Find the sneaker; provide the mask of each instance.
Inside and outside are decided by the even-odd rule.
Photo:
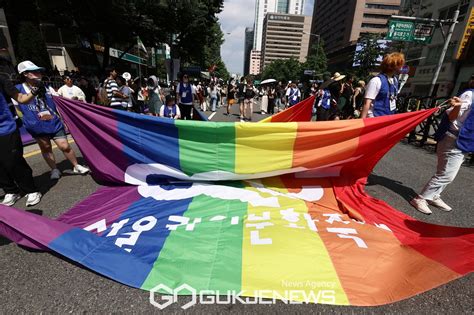
[[[414,197],[410,202],[410,203],[414,208],[423,213],[427,214],[431,214],[432,212],[428,206],[428,204],[426,200],[422,198],[418,197]]]
[[[3,202],[2,200],[1,204],[7,206],[11,206],[15,204],[20,198],[21,200],[21,195],[19,194],[6,194],[4,197]]]
[[[445,203],[442,199],[438,197],[432,200],[427,200],[427,203],[440,209],[444,211],[451,211],[452,209],[450,206]]]
[[[40,192],[34,192],[36,193],[31,193],[26,195],[27,200],[26,201],[26,206],[33,206],[39,203],[41,199],[42,195]]]
[[[79,165],[76,165],[73,169],[73,173],[78,174],[86,174],[90,172],[90,169],[84,166],[77,164]]]
[[[61,176],[61,171],[58,169],[53,169],[51,172],[50,179],[53,180],[58,180]]]

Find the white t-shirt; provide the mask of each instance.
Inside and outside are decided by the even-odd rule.
[[[292,96],[295,101],[299,98],[301,98],[301,93],[299,89],[297,88],[293,88],[288,88],[286,92],[286,96],[290,97],[290,94],[292,94]],[[292,89],[293,89],[293,93],[292,93],[291,92]]]
[[[78,100],[85,101],[85,95],[83,91],[78,87],[74,85],[70,87],[66,86],[68,85],[63,85],[58,89],[57,94],[65,98],[70,99],[77,98]]]
[[[472,109],[472,103],[474,99],[473,91],[469,90],[460,95],[460,97],[462,104],[458,116],[451,124],[449,129],[457,134],[458,132],[461,128],[464,122],[467,118],[469,114]],[[453,109],[454,108],[451,108],[446,111],[449,114]]]
[[[168,105],[162,105],[160,109],[160,110],[159,116],[161,117],[170,118],[172,117],[165,117],[164,114],[165,107]],[[181,117],[181,115],[180,111],[179,106],[175,105],[176,109],[176,117],[178,117],[174,119],[177,119]]]
[[[367,86],[364,98],[367,99],[375,100],[377,96],[380,91],[382,83],[380,78],[376,76],[370,80]],[[374,103],[372,102],[368,111],[368,113],[367,117],[374,117],[373,113],[373,109]],[[396,107],[396,100],[390,100],[390,109],[395,111]],[[388,80],[390,84],[394,84],[394,79],[392,78],[388,78]]]
[[[183,83],[179,83],[176,90],[177,94],[179,94],[179,101],[181,104],[188,105],[192,105],[192,101],[191,103],[183,103],[181,100],[181,98],[186,97],[186,92],[184,92],[180,94],[181,84]],[[193,95],[197,94],[196,93],[196,87],[193,85],[191,85],[191,90]],[[182,88],[185,90],[187,89]]]

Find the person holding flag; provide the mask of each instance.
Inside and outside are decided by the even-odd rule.
[[[68,142],[63,123],[60,119],[54,103],[52,97],[54,90],[50,89],[36,95],[33,99],[25,101],[15,102],[23,115],[22,119],[25,127],[37,142],[41,150],[44,159],[51,169],[51,173],[50,178],[55,181],[61,177],[61,172],[57,167],[54,154],[52,150],[51,139],[63,153],[73,166],[73,173],[80,174],[85,174],[91,171],[88,168],[79,164],[74,151]],[[15,87],[23,94],[28,94],[42,85],[42,72],[44,68],[39,67],[30,61],[22,61],[17,67],[22,83]]]
[[[450,102],[452,107],[447,110],[435,135],[435,140],[438,140],[437,149],[437,154],[438,160],[436,172],[424,187],[421,193],[409,203],[419,211],[426,214],[431,214],[432,212],[428,205],[431,205],[445,211],[451,211],[453,208],[446,204],[440,197],[445,188],[454,180],[464,160],[467,153],[474,152],[474,112],[472,109],[474,105],[474,75],[472,75],[469,84],[468,89],[458,97],[452,98]]]

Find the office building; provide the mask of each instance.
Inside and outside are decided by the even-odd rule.
[[[352,64],[351,56],[354,52],[356,43],[361,35],[373,33],[379,34],[387,32],[387,21],[391,15],[398,14],[401,0],[349,0],[345,1],[339,0],[317,0],[313,11],[312,28],[311,33],[319,35],[324,42],[325,51],[328,55],[328,63],[330,67],[346,67]],[[310,39],[310,47],[318,41],[317,36],[313,35]]]
[[[256,75],[260,73],[261,53],[260,51],[256,50],[251,50],[250,57],[250,65],[249,74],[254,75]]]
[[[271,13],[294,14],[298,15],[302,15],[304,7],[305,0],[256,0],[255,10],[254,31],[253,46],[253,50],[261,52],[262,45],[263,25],[266,14]],[[254,55],[258,54],[254,52]]]
[[[244,76],[249,74],[250,68],[250,57],[251,51],[253,47],[253,42],[254,32],[253,27],[248,27],[245,29],[245,33],[244,54],[244,67],[243,72]]]
[[[253,49],[257,50],[261,50],[262,37],[263,31],[263,24],[266,13],[278,13],[303,15],[304,4],[305,0],[256,0],[255,15],[254,34],[254,38]]]
[[[305,61],[307,56],[309,41],[309,34],[311,26],[311,17],[307,16],[288,14],[268,13],[265,18],[263,29],[262,51],[261,56],[261,72],[269,64],[274,61],[280,59],[287,59],[294,58],[301,62]]]
[[[423,17],[443,20],[452,18],[456,9],[459,7],[460,11],[458,19],[440,71],[435,90],[437,96],[450,96],[456,94],[465,88],[470,77],[474,72],[474,0],[446,0],[442,1],[430,0],[425,0],[417,15]],[[445,41],[439,28],[437,28],[434,33],[431,42],[425,45],[409,45],[405,52],[408,61],[408,65],[412,68],[413,77],[409,79],[402,92],[405,94],[420,95],[428,95],[430,88],[432,79]]]

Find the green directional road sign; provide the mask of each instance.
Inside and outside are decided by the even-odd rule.
[[[413,41],[413,34],[415,27],[415,23],[410,21],[404,21],[390,20],[389,23],[388,31],[386,39],[388,40],[403,41]]]
[[[413,35],[413,40],[416,42],[429,44],[431,41],[432,36],[435,28],[435,25],[431,24],[421,23],[417,23],[414,30]]]

